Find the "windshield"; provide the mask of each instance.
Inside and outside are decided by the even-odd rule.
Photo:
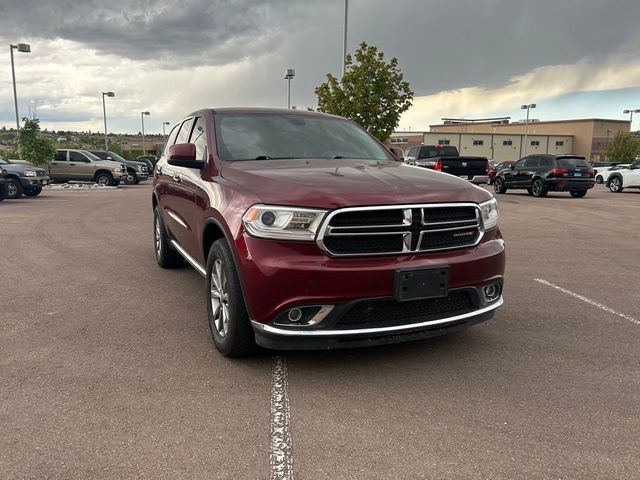
[[[282,159],[337,158],[367,159],[391,161],[390,155],[363,130],[350,121],[338,118],[283,113],[266,114],[233,113],[216,115],[216,137],[219,157],[224,160]]]
[[[9,164],[12,162],[10,162],[4,158],[5,157],[0,156],[0,164]]]
[[[113,159],[117,161],[123,162],[128,161],[114,152],[108,152],[108,155]]]
[[[578,157],[562,157],[557,159],[558,165],[559,167],[571,169],[578,167],[583,168],[591,168],[584,158]]]

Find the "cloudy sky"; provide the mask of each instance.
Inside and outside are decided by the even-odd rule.
[[[114,90],[117,97],[107,99],[110,132],[139,132],[141,110],[151,111],[145,122],[148,131],[161,131],[162,121],[176,122],[189,111],[205,106],[286,106],[286,82],[282,77],[286,68],[296,68],[297,75],[292,84],[292,103],[300,108],[315,106],[314,87],[323,81],[326,72],[340,73],[344,0],[142,0],[0,0],[0,38],[4,44],[23,42],[32,44],[32,54],[15,53],[20,115],[24,116],[36,105],[43,126],[56,129],[102,130],[101,91]],[[348,50],[353,51],[362,40],[377,46],[389,56],[396,56],[416,95],[412,109],[401,120],[401,129],[424,130],[444,116],[511,116],[515,120],[522,118],[519,104],[534,102],[539,106],[531,116],[540,120],[589,116],[623,118],[623,108],[640,108],[640,1],[633,0],[350,0]],[[0,125],[14,126],[14,116],[9,53],[6,46],[0,77]]]

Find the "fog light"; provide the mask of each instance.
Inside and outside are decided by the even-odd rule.
[[[483,292],[485,297],[487,301],[493,301],[495,300],[499,297],[500,293],[500,285],[498,284],[492,284],[484,287],[483,288]]]
[[[292,308],[288,313],[288,320],[291,322],[298,322],[302,317],[302,313],[301,309],[297,308]]]

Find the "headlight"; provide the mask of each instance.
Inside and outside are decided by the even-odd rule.
[[[139,172],[142,172],[143,171],[143,167],[139,165],[137,168]]]
[[[497,201],[494,197],[488,201],[479,204],[480,209],[482,217],[483,224],[485,231],[496,227],[498,223],[499,214]]]
[[[22,175],[26,177],[34,177],[37,175],[35,171],[33,170],[27,170],[23,171]]]
[[[303,240],[310,241],[314,240],[319,224],[327,211],[302,208],[261,205],[254,205],[247,210],[243,217],[243,223],[247,231],[253,236],[264,238],[291,240]]]

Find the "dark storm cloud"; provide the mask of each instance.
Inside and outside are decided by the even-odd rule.
[[[242,59],[252,60],[275,52],[267,71],[255,72],[273,77],[286,67],[297,67],[296,91],[306,91],[304,102],[313,101],[313,87],[319,83],[327,72],[338,73],[340,68],[342,16],[343,0],[312,1],[296,0],[151,0],[133,3],[128,0],[96,1],[64,0],[0,0],[0,38],[10,41],[29,38],[73,40],[103,53],[114,54],[130,59],[155,61],[160,68],[176,69],[198,65],[222,65]],[[389,56],[397,56],[417,95],[470,86],[494,86],[503,84],[513,76],[543,65],[574,63],[585,58],[599,62],[614,54],[637,57],[640,46],[640,30],[636,27],[640,12],[640,0],[434,0],[350,0],[349,50],[353,51],[362,40],[376,45]],[[275,91],[247,92],[251,98],[261,98],[279,92]]]

